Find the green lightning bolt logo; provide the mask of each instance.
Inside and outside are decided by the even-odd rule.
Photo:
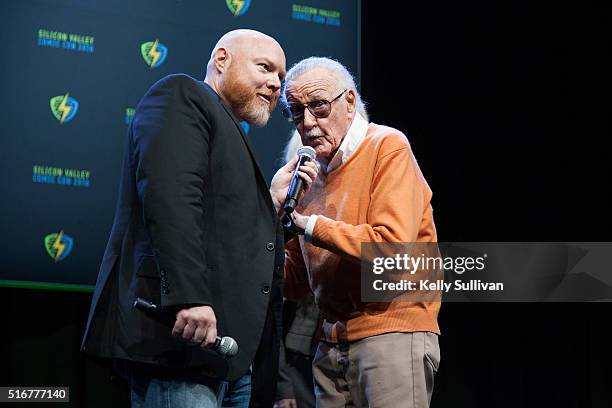
[[[161,65],[165,61],[168,51],[167,47],[156,39],[155,41],[150,42],[146,42],[141,45],[141,54],[143,58],[147,65],[151,68],[155,68]]]
[[[58,233],[53,233],[49,234],[44,238],[44,242],[45,248],[49,256],[56,262],[62,261],[64,259],[69,255],[72,249],[74,240],[62,230]]]
[[[250,6],[251,2],[251,0],[226,0],[226,4],[231,13],[235,16],[239,16],[244,15]]]
[[[62,95],[56,96],[50,99],[50,105],[52,113],[61,124],[67,123],[74,118],[78,109],[79,105],[77,100],[69,96],[69,93]]]

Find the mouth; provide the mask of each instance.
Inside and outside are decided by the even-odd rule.
[[[305,135],[307,140],[312,141],[318,140],[324,138],[325,134],[318,128],[311,128]]]
[[[270,95],[258,93],[257,95],[259,99],[263,100],[264,101],[269,104],[271,103],[272,95]]]
[[[323,143],[325,139],[324,140],[323,136],[310,136],[312,137],[307,137],[306,142],[306,144],[310,145],[313,147],[317,146]]]

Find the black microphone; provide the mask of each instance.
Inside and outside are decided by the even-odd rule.
[[[293,212],[298,203],[298,198],[303,188],[303,181],[298,174],[298,170],[300,166],[316,157],[316,152],[311,146],[302,146],[297,150],[297,154],[299,157],[297,164],[293,173],[292,178],[284,205],[285,214],[289,214]]]
[[[147,300],[138,297],[134,300],[133,307],[134,307],[159,321],[169,327],[174,327],[175,319],[170,315],[161,311],[157,305]],[[239,348],[237,343],[233,338],[225,336],[221,338],[222,337],[217,336],[214,344],[208,348],[222,356],[228,358],[234,357],[238,352]]]

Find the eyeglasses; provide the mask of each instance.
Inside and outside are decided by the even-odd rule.
[[[291,121],[296,125],[302,121],[304,117],[304,111],[306,107],[312,115],[317,118],[325,118],[329,116],[331,112],[331,104],[342,96],[348,89],[344,89],[340,94],[330,101],[324,100],[318,100],[303,104],[290,104],[284,108],[282,112],[284,117]]]

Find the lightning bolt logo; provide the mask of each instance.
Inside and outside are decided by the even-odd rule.
[[[57,236],[53,244],[52,243],[52,248],[56,250],[55,260],[56,262],[60,258],[64,251],[66,246],[63,242],[62,244],[62,239],[64,234],[63,229]]]
[[[71,98],[68,92],[66,94],[53,97],[50,100],[50,105],[52,113],[60,123],[60,124],[64,124],[72,120],[75,116],[77,112],[79,105],[78,101],[72,97]]]
[[[168,48],[157,39],[155,41],[147,42],[141,44],[141,54],[146,64],[151,68],[155,68],[162,64],[165,60],[168,52]]]
[[[232,0],[232,4],[234,7],[234,14],[235,16],[239,15],[241,11],[244,6],[244,1],[242,0]]]
[[[49,256],[56,262],[62,261],[64,259],[69,255],[72,249],[74,240],[62,230],[58,233],[52,233],[47,235],[44,239],[45,248]]]
[[[68,116],[72,109],[72,107],[67,105],[69,95],[67,92],[63,98],[58,108],[61,113],[61,118],[59,122],[63,124],[65,120]]]
[[[250,6],[251,2],[251,0],[226,0],[226,4],[231,13],[235,16],[240,16],[245,14]]]
[[[157,50],[158,40],[155,40],[149,51],[147,55],[151,57],[151,61],[150,66],[153,67],[157,66],[157,62],[159,59],[161,55],[161,53]]]

